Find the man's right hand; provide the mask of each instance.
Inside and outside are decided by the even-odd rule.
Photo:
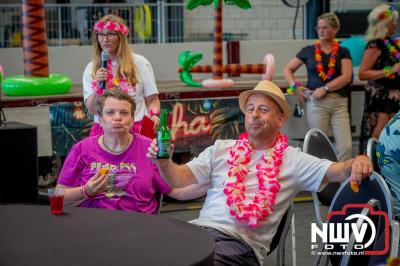
[[[100,193],[106,192],[107,188],[106,189],[108,180],[107,175],[108,174],[99,174],[99,172],[92,177],[91,177],[85,185],[85,190],[88,195],[89,193],[89,196],[94,196]]]
[[[108,77],[108,71],[104,68],[99,68],[96,72],[96,79],[98,82],[101,81],[106,81]]]

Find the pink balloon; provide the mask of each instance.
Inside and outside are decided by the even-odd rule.
[[[234,84],[233,80],[229,79],[213,80],[215,79],[207,79],[202,81],[202,86],[206,88],[225,88],[232,87]]]
[[[269,53],[265,55],[263,62],[266,66],[266,69],[265,74],[262,75],[262,79],[272,81],[272,78],[275,72],[275,60],[273,55]]]

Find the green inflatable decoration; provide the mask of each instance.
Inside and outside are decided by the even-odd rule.
[[[26,77],[22,75],[12,76],[8,77],[4,79],[2,84],[2,88],[6,96],[39,96],[44,95],[65,94],[71,89],[72,85],[72,80],[68,76],[60,74],[51,73],[48,77]]]
[[[186,6],[186,7],[188,10],[192,10],[202,5],[202,6],[206,6],[211,4],[214,3],[214,8],[217,9],[221,0],[189,0]],[[224,0],[224,3],[228,5],[233,5],[238,6],[238,7],[243,9],[247,9],[251,8],[251,5],[249,1],[247,0]]]
[[[183,70],[179,75],[180,78],[182,82],[183,82],[189,86],[194,87],[202,87],[202,84],[197,82],[193,81],[192,76],[190,73],[190,71],[194,65],[202,59],[203,55],[200,53],[190,54],[190,51],[186,50],[185,50],[178,57],[178,62],[180,66],[181,66]]]

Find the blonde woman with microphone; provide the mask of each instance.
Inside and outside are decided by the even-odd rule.
[[[141,123],[144,116],[148,116],[154,123],[154,131],[159,123],[160,102],[158,96],[158,92],[152,67],[149,61],[144,57],[132,52],[129,46],[127,37],[129,33],[129,29],[123,19],[115,15],[111,14],[103,17],[95,24],[92,35],[93,49],[93,60],[86,67],[83,74],[83,92],[85,105],[94,116],[94,123],[90,132],[90,136],[99,135],[103,133],[102,129],[99,124],[95,104],[98,97],[102,95],[103,91],[117,86],[123,91],[127,93],[134,99],[136,104],[135,120],[130,132],[140,133]]]

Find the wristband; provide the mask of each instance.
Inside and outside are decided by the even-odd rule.
[[[328,94],[329,92],[329,87],[326,85],[324,85],[323,88]]]
[[[393,73],[392,68],[391,66],[387,66],[383,68],[384,74],[385,77],[389,79],[394,79],[395,77],[395,73]]]
[[[150,117],[155,116],[159,117],[160,115],[160,110],[159,109],[157,110],[150,109],[152,110],[149,111]]]
[[[289,95],[293,95],[298,86],[301,86],[301,83],[297,81],[296,80],[294,84],[289,86],[287,89],[287,91]]]
[[[85,188],[86,187],[82,185],[80,188],[81,193],[85,199],[89,199],[93,197],[91,196],[86,192]]]

